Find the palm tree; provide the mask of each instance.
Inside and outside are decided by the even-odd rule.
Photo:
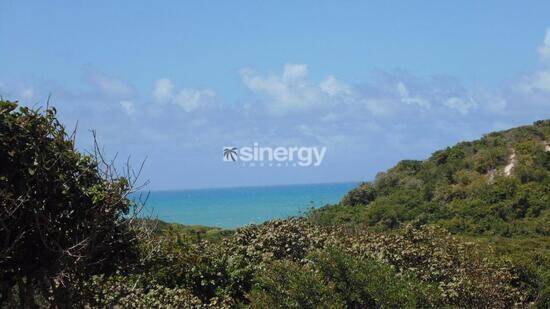
[[[224,158],[227,160],[236,161],[237,153],[237,148],[235,147],[230,147],[232,148],[227,147],[225,148],[224,149]]]

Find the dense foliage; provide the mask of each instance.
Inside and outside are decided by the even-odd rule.
[[[425,161],[404,160],[386,172],[379,174],[374,181],[362,184],[347,194],[338,205],[330,205],[310,213],[309,218],[321,226],[352,226],[377,231],[391,231],[409,223],[418,226],[433,223],[467,239],[494,245],[498,257],[510,259],[530,271],[539,290],[539,302],[547,301],[550,297],[550,182],[550,120],[536,121],[533,125],[491,133],[476,141],[464,142],[437,152]]]
[[[43,113],[24,107],[17,109],[17,103],[0,101],[0,298],[0,302],[27,307],[32,306],[39,300],[70,304],[74,293],[68,287],[96,273],[110,273],[127,264],[137,257],[134,233],[129,229],[123,216],[128,212],[131,202],[125,197],[129,190],[129,184],[126,178],[109,179],[99,170],[98,163],[92,156],[83,155],[75,150],[74,143],[57,120],[54,109],[48,109]]]
[[[524,278],[522,271],[505,262],[488,261],[485,257],[490,254],[489,248],[458,240],[442,229],[431,227],[416,228],[409,226],[391,235],[363,230],[328,229],[317,226],[304,219],[287,219],[267,222],[259,226],[252,225],[236,230],[232,235],[217,241],[192,241],[183,234],[170,232],[157,236],[160,247],[143,249],[143,254],[156,256],[136,271],[122,276],[96,277],[87,286],[86,301],[95,306],[115,305],[145,307],[167,305],[183,305],[196,308],[246,306],[265,308],[305,308],[326,307],[349,308],[374,307],[438,307],[451,305],[500,308],[525,305],[534,299],[533,284]]]
[[[471,142],[463,142],[443,150],[435,152],[429,159],[422,161],[404,160],[386,172],[378,174],[372,183],[364,183],[349,192],[341,201],[341,206],[362,206],[361,221],[378,230],[386,230],[396,228],[407,222],[414,222],[418,224],[435,223],[453,232],[474,235],[499,235],[503,236],[524,235],[550,236],[550,173],[550,120],[537,121],[534,125],[489,134],[478,140]],[[334,217],[334,209],[327,208],[315,213],[319,218],[326,211],[328,217]],[[339,223],[336,219],[324,224]]]

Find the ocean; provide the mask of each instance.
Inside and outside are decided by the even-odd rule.
[[[309,209],[313,207],[317,208],[329,204],[337,203],[350,189],[354,188],[358,183],[311,184],[305,185],[289,185],[254,187],[182,190],[166,191],[152,191],[146,205],[148,211],[160,220],[190,225],[198,225],[213,226],[225,228],[234,228],[253,223],[257,224],[271,219],[288,217],[302,214]]]

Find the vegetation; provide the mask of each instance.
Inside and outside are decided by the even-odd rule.
[[[129,198],[135,187],[135,174],[129,171],[124,178],[97,151],[85,156],[74,149],[74,140],[57,121],[53,108],[43,112],[22,108],[11,102],[0,102],[0,307],[87,307],[154,308],[158,307],[221,308],[243,307],[260,308],[480,307],[499,308],[536,306],[546,309],[550,304],[549,206],[550,158],[544,143],[550,140],[550,121],[542,121],[530,126],[489,134],[479,141],[465,142],[436,153],[425,161],[403,161],[371,182],[362,184],[343,198],[340,204],[313,210],[305,217],[271,221],[230,231],[199,226],[184,226],[134,217],[141,204]]]
[[[311,212],[308,217],[317,224],[327,227],[346,225],[374,231],[390,232],[407,224],[416,226],[437,225],[466,240],[479,242],[490,245],[496,249],[497,259],[509,259],[530,273],[524,276],[534,276],[533,282],[538,288],[538,302],[547,304],[550,297],[550,263],[550,162],[550,120],[543,120],[531,125],[488,134],[479,140],[461,143],[437,152],[425,161],[404,160],[400,162],[393,168],[384,173],[380,173],[373,182],[363,184],[348,193],[338,205],[330,205]]]
[[[74,293],[70,287],[94,274],[103,273],[108,274],[131,264],[138,257],[136,232],[129,228],[128,220],[123,216],[129,214],[131,203],[126,197],[133,186],[128,178],[120,177],[111,169],[101,169],[100,162],[92,156],[81,154],[75,150],[74,141],[56,119],[54,109],[47,109],[43,114],[24,107],[17,110],[17,103],[0,101],[0,295],[1,302],[30,308],[37,299],[50,299],[56,303],[72,303]]]
[[[155,249],[153,258],[142,264],[139,270],[120,276],[96,276],[87,287],[85,302],[94,306],[112,305],[145,307],[186,305],[192,307],[233,307],[237,306],[310,308],[319,307],[358,308],[375,306],[438,307],[451,305],[473,307],[505,307],[526,305],[533,300],[535,287],[520,271],[510,264],[485,260],[490,253],[488,248],[457,240],[444,230],[432,227],[416,228],[409,226],[391,235],[381,233],[340,229],[326,229],[312,224],[306,219],[297,218],[267,222],[259,226],[252,225],[239,229],[220,243],[204,241],[198,243],[182,241],[176,237],[163,236],[158,238],[162,245]],[[144,258],[150,247],[143,250]]]

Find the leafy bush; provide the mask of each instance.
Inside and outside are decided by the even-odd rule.
[[[134,260],[137,254],[135,247],[135,234],[129,227],[126,217],[132,204],[127,195],[131,189],[131,183],[126,179],[100,169],[100,163],[94,157],[81,154],[75,150],[74,142],[56,118],[55,109],[47,109],[43,113],[24,107],[17,109],[17,103],[0,101],[0,237],[0,302],[27,307],[34,305],[36,300],[68,305],[72,302],[73,294],[71,287],[81,280],[97,273],[111,273]]]
[[[257,284],[255,289],[250,293],[249,297],[252,308],[344,308],[344,303],[335,292],[332,284],[324,281],[322,275],[316,272],[310,266],[304,266],[292,261],[285,260],[273,262],[269,265],[269,269],[262,272],[256,277]]]
[[[335,225],[352,227],[359,226],[364,222],[364,208],[362,207],[344,205],[340,204],[337,208],[331,205],[327,205],[323,207],[315,209],[311,209],[306,215],[310,221],[317,225],[326,227]]]
[[[304,258],[299,260],[275,259],[264,261],[264,266],[257,269],[255,279],[257,283],[249,296],[252,305],[259,307],[276,306],[278,301],[289,307],[305,306],[310,307],[322,306],[328,295],[332,295],[333,307],[364,307],[379,306],[394,307],[429,306],[436,307],[449,305],[465,307],[485,307],[498,308],[526,304],[537,296],[527,292],[535,286],[515,268],[506,262],[490,262],[485,257],[493,255],[490,250],[473,244],[462,242],[441,229],[426,227],[419,229],[408,227],[399,233],[390,235],[358,230],[354,232],[345,229],[323,232],[327,249],[314,249]]]
[[[418,229],[408,226],[401,233],[391,234],[357,233],[340,238],[339,246],[354,256],[363,259],[377,259],[393,266],[401,272],[412,274],[422,282],[436,284],[439,288],[444,303],[468,307],[506,307],[527,302],[529,297],[525,292],[528,283],[521,281],[519,276],[508,264],[493,264],[484,258],[493,254],[489,251],[472,243],[465,243],[453,237],[447,232],[441,229],[428,226]]]
[[[236,230],[233,236],[226,239],[223,244],[224,252],[228,262],[229,283],[233,289],[230,295],[240,298],[252,288],[254,274],[259,270],[267,268],[269,263],[278,260],[288,260],[296,262],[302,261],[310,251],[324,246],[327,235],[320,230],[303,219],[291,218],[287,220],[277,220],[269,221],[261,225],[252,225]]]
[[[371,184],[367,183],[361,183],[358,187],[351,190],[343,197],[340,203],[347,206],[367,205],[368,204],[375,199],[376,194]]]
[[[87,306],[92,305],[95,307],[136,308],[150,308],[169,307],[174,308],[180,306],[184,306],[188,308],[201,308],[203,304],[201,300],[193,295],[187,290],[183,288],[171,288],[157,284],[152,284],[146,287],[139,286],[136,278],[125,276],[114,276],[107,278],[99,276],[87,283],[86,290],[94,291],[94,295],[88,295],[86,302],[82,305]]]

